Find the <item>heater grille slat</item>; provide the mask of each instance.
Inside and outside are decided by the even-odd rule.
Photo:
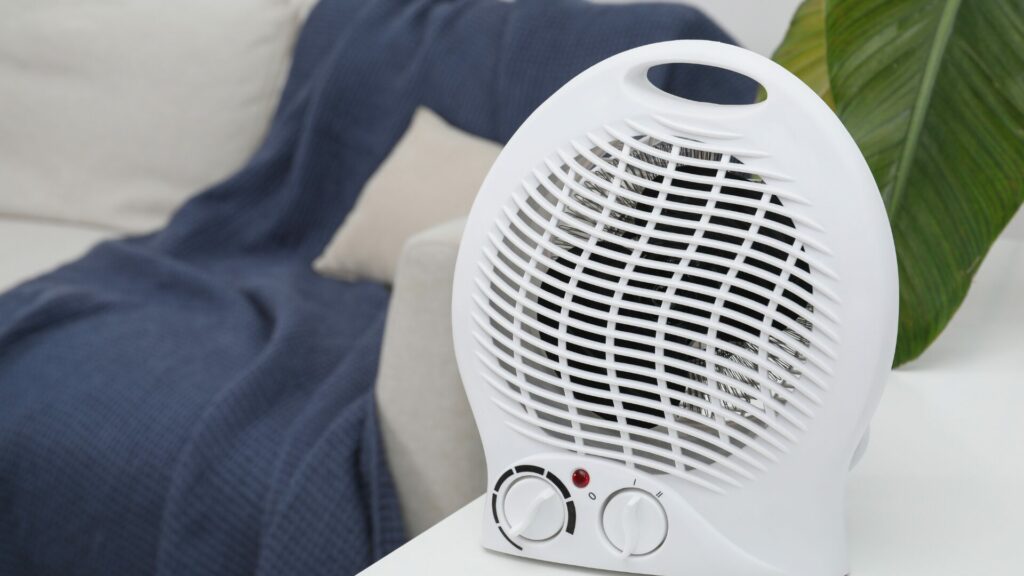
[[[671,391],[666,393],[669,398],[676,401],[710,409],[712,407],[710,402],[697,397],[689,398],[676,391]],[[597,391],[591,391],[583,389],[577,390],[573,389],[574,384],[570,384],[566,386],[570,391],[602,397],[604,393]],[[642,404],[649,403],[645,405],[656,409],[660,407],[657,403],[650,403],[650,401],[639,399],[633,401]],[[751,434],[756,433],[753,427],[745,422],[741,422],[739,425],[748,429]],[[772,444],[777,448],[784,451],[785,447],[781,444]],[[479,325],[485,325],[478,317],[476,320]],[[483,348],[489,348],[490,343],[484,343]],[[767,440],[771,441],[770,433]],[[637,414],[636,418],[643,418]],[[484,332],[489,332],[485,328]]]
[[[785,186],[790,180],[777,169],[748,167],[750,160],[771,166],[769,154],[703,142],[674,124],[647,118],[606,127],[550,155],[509,199],[488,238],[475,280],[474,345],[495,402],[509,415],[508,425],[527,436],[556,448],[611,459],[654,474],[671,474],[712,491],[742,484],[788,451],[824,399],[838,344],[839,301],[822,280],[836,280],[819,224],[791,212],[789,205],[810,202]]]
[[[706,224],[698,220],[686,223],[686,228],[679,230],[662,230],[654,244],[645,247],[644,254],[671,258],[679,253],[669,248],[674,243],[688,243],[697,230],[703,235],[701,246],[723,252],[736,249],[735,245],[721,238],[744,238],[749,235],[718,223]],[[756,259],[753,263],[739,262],[744,275],[737,280],[755,291],[764,291],[764,282],[773,283],[777,278],[778,266]],[[586,219],[611,227],[616,231],[637,234],[642,232],[629,224],[614,221],[600,215],[587,215]],[[644,264],[645,272],[651,274],[675,272],[677,262],[665,262],[649,257]],[[762,252],[767,260],[773,254],[790,250],[791,246],[783,244],[777,246],[769,236],[758,240],[757,251]],[[638,245],[635,241],[596,229],[592,235],[626,248]],[[705,251],[698,256],[701,261],[723,267],[737,264],[717,253]],[[787,289],[795,296],[803,298],[813,298],[812,293],[805,288],[810,285],[806,278],[795,277],[796,282]],[[576,199],[565,202],[573,211],[574,216],[559,216],[559,222],[564,223],[567,218],[577,217],[587,207]],[[617,254],[607,248],[598,247],[591,250],[614,262],[629,258],[621,253]],[[562,244],[568,248],[579,247],[579,242],[583,240],[555,232]],[[689,271],[690,274],[705,275],[718,273],[712,267]],[[711,211],[691,211],[687,206],[687,213],[694,217],[711,216]],[[531,209],[523,207],[523,201],[514,195],[513,201],[522,212],[529,213]],[[607,262],[590,262],[591,267],[604,268],[607,272]],[[764,234],[778,234],[769,226],[763,226]],[[635,217],[627,208],[619,212],[625,217]],[[603,208],[609,203],[596,200],[592,202]],[[509,218],[524,222],[529,221],[511,214]],[[547,189],[550,185],[545,182],[541,184]],[[753,226],[757,223],[745,222]],[[710,238],[705,233],[714,234]]]
[[[690,366],[680,363],[671,364],[665,364],[679,370],[690,370],[694,376],[713,379],[720,378],[720,384],[732,386],[734,390],[743,390],[754,394],[757,390],[740,378],[752,379],[757,375],[748,371],[740,372],[738,368],[734,373],[717,373],[702,366]],[[529,343],[532,348],[520,353],[520,358],[513,358],[517,362],[522,360],[522,356],[527,355],[534,364],[555,370],[554,361],[550,359],[552,347],[543,345],[537,340],[526,340],[524,336],[518,344]],[[585,364],[608,372],[615,370],[616,360],[598,359],[573,351],[567,351],[565,359],[578,365]],[[581,379],[585,379],[610,387],[618,386],[614,375],[596,374],[571,365],[560,370],[566,374]],[[771,401],[772,408],[787,419],[795,427],[801,427],[801,419],[799,415],[788,410],[789,398],[785,397],[786,404],[775,400]],[[499,337],[501,332],[494,327],[504,328],[504,323],[493,318],[481,328],[490,336]],[[734,399],[735,394],[710,388],[705,394],[716,400],[727,400]],[[658,377],[658,372],[648,368],[634,367],[632,376],[653,379]],[[582,344],[574,341],[573,346],[599,352],[603,351],[600,346],[589,343]],[[643,361],[654,362],[653,358],[643,356],[630,349],[631,358]],[[810,409],[802,406],[797,409],[806,416],[813,414]],[[747,407],[755,410],[758,406],[751,404]],[[614,394],[609,398],[614,400],[619,397]]]
[[[631,291],[626,295],[630,297],[630,304],[638,314],[655,311],[644,308],[659,308],[649,305],[648,299],[662,298],[674,306],[665,314],[677,322],[675,326],[680,330],[685,330],[689,319],[684,315],[691,314],[696,310],[702,310],[700,301],[672,295],[666,296],[654,290],[650,290],[640,287],[632,287]],[[547,284],[572,293],[572,289],[549,273],[554,272],[572,276],[573,271],[556,261],[540,255],[537,260],[544,264],[548,273],[544,279]],[[737,288],[748,291],[755,296],[766,299],[771,297],[772,293],[755,284],[736,282]],[[829,373],[828,363],[819,357],[814,351],[810,351],[805,358],[796,356],[795,360],[806,360],[826,374]],[[686,288],[688,292],[699,295],[710,296],[710,290],[702,284],[693,283]],[[608,288],[608,280],[592,276],[586,282],[600,288]],[[599,263],[590,263],[592,269],[609,274],[614,274],[618,271]],[[709,282],[716,282],[715,274],[688,273],[691,276]],[[571,253],[554,244],[550,251],[555,255],[564,258]],[[775,345],[785,344],[795,349],[796,342],[783,334]],[[592,293],[587,295],[590,300],[606,304],[608,300],[603,294]],[[503,238],[513,244],[521,246],[519,237],[514,233]],[[650,322],[637,317],[634,321],[638,326],[647,327]],[[491,241],[500,250],[502,241],[492,237]],[[686,337],[699,339],[703,335],[696,333],[689,333]],[[515,215],[509,214],[510,221],[514,224],[518,221]],[[781,321],[780,317],[768,314],[773,321]],[[810,380],[823,387],[823,383],[819,382],[809,375]],[[601,312],[592,310],[591,315],[603,316]],[[737,354],[745,353],[734,348],[730,353]],[[826,347],[823,352],[831,358],[830,352]],[[532,241],[540,241],[535,237],[530,237]]]

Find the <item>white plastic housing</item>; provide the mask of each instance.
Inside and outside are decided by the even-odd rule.
[[[648,574],[839,576],[848,573],[843,502],[847,473],[880,396],[895,344],[898,297],[894,244],[876,185],[855,143],[829,108],[805,85],[777,64],[740,48],[704,41],[675,41],[647,46],[616,55],[577,76],[535,111],[508,143],[483,184],[468,220],[459,255],[452,303],[457,360],[486,451],[491,505],[483,522],[483,545],[494,550],[568,564]],[[664,93],[647,81],[648,68],[669,62],[718,66],[753,78],[768,90],[766,101],[738,106],[693,102]],[[552,518],[565,518],[556,535],[538,541],[521,535],[550,535]],[[571,480],[577,468],[589,472],[589,484],[579,489]],[[533,480],[506,502],[510,487],[526,477]]]

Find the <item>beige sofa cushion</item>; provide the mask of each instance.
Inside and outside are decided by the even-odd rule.
[[[307,8],[305,0],[179,0],[174,2],[83,0],[6,0],[0,3],[0,214],[86,223],[123,231],[146,231],[160,226],[187,197],[234,172],[249,157],[262,138],[279,97],[302,16]]]
[[[82,256],[97,243],[115,237],[113,232],[87,227],[68,224],[5,217],[0,214],[0,294],[15,286]]]
[[[418,108],[406,133],[364,188],[357,203],[323,253],[314,263],[314,268],[322,274],[346,280],[372,280],[391,284],[403,244],[416,233],[458,217],[466,217],[483,180],[501,149],[499,145],[455,128],[427,108]]]
[[[407,535],[413,537],[449,515],[486,490],[486,469],[480,440],[455,363],[451,318],[451,294],[455,261],[464,221],[455,221],[415,236],[405,245],[395,281],[385,334],[376,391],[382,431],[387,456],[400,499]]]

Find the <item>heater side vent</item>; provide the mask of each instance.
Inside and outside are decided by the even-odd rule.
[[[509,199],[489,235],[476,276],[474,341],[495,401],[509,415],[508,424],[521,433],[553,447],[609,459],[655,474],[671,474],[713,491],[741,485],[789,450],[821,403],[835,356],[839,303],[821,280],[836,277],[829,267],[829,250],[815,233],[821,227],[789,208],[810,202],[786,189],[787,176],[772,169],[770,155],[707,143],[673,125],[649,119],[608,126],[552,154]]]

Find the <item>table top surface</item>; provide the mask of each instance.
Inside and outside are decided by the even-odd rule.
[[[995,244],[978,274],[967,300],[941,337],[921,358],[892,372],[881,404],[873,422],[870,448],[851,476],[848,494],[848,522],[852,573],[858,576],[1010,576],[1024,572],[1024,380],[1024,243],[1004,240]],[[483,502],[478,499],[362,573],[366,576],[421,574],[462,574],[564,576],[599,573],[591,570],[539,562],[487,551],[478,544]]]

